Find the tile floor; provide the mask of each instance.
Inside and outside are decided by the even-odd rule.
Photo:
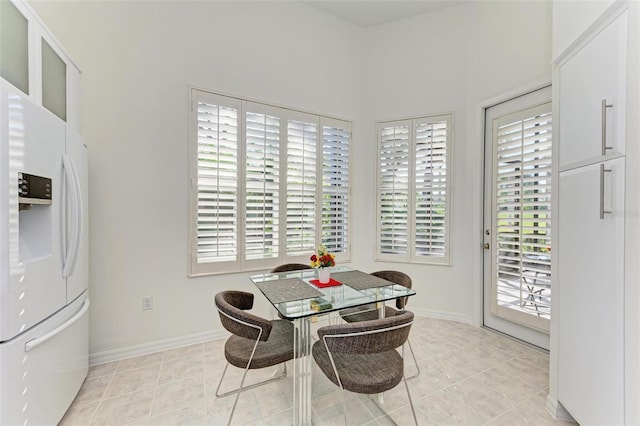
[[[495,333],[456,322],[416,317],[410,337],[421,371],[419,376],[408,381],[419,423],[423,425],[539,425],[569,424],[554,420],[545,410],[548,379],[548,355],[519,344]],[[226,425],[235,394],[221,399],[215,397],[215,391],[225,364],[223,352],[224,339],[204,343],[93,366],[79,394],[62,420],[60,425]],[[292,382],[289,378],[247,391],[241,395],[233,421],[233,425],[291,425]],[[341,391],[316,370],[313,387],[313,425],[343,425],[343,410]],[[347,393],[348,421],[350,425],[393,425],[370,397]],[[404,385],[384,394],[384,408],[398,425],[413,424]],[[222,391],[236,387],[240,379],[240,370],[230,366]],[[273,373],[274,369],[250,371],[248,380],[257,381]],[[415,367],[407,352],[406,375],[413,375]]]

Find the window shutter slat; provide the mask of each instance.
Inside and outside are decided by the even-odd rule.
[[[447,200],[447,138],[449,125],[447,120],[431,120],[415,123],[415,171],[414,175],[415,195],[415,257],[444,257],[446,253],[446,222]]]
[[[496,158],[497,166],[495,174],[496,202],[496,261],[499,298],[503,304],[513,303],[523,307],[528,297],[527,282],[550,283],[551,247],[551,199],[552,123],[550,103],[533,109],[497,119],[494,125],[496,136]],[[522,290],[515,300],[510,302],[514,296],[511,288],[514,282]]]
[[[198,189],[197,210],[197,243],[196,258],[197,263],[208,262],[234,261],[237,257],[237,199],[237,152],[238,136],[237,132],[238,116],[238,109],[209,103],[202,101],[197,103],[197,127],[198,131],[197,146],[198,155],[197,184]]]
[[[315,225],[316,209],[317,174],[316,170],[318,134],[317,124],[303,121],[290,119],[287,123],[287,171],[286,250],[287,255],[296,256],[313,252],[316,245]]]
[[[245,115],[247,132],[245,146],[245,260],[253,260],[279,257],[279,199],[280,171],[279,167],[280,147],[280,118],[261,112],[248,111]]]
[[[384,126],[380,129],[379,154],[378,202],[380,214],[379,232],[380,236],[379,249],[382,254],[407,254],[409,229],[408,224],[409,187],[410,139],[410,127],[408,123]]]

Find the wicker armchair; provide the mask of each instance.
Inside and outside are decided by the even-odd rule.
[[[285,362],[293,359],[293,326],[291,322],[280,320],[267,320],[246,311],[253,307],[254,294],[238,291],[224,291],[215,295],[215,302],[223,327],[232,334],[225,343],[225,357],[227,362],[216,391],[216,396],[221,397],[237,393],[229,419],[230,425],[239,397],[242,391],[285,378],[287,374]],[[284,369],[281,375],[250,386],[243,387],[248,370],[274,366],[283,363]],[[245,370],[238,388],[221,394],[220,389],[229,364]]]
[[[379,318],[378,311],[374,303],[360,307],[347,309],[340,311],[340,315],[344,321],[350,323],[373,320]],[[412,288],[412,280],[408,275],[400,271],[388,270],[371,272],[370,274],[386,280],[403,286],[408,288]],[[388,306],[384,306],[385,312],[384,316],[388,317],[396,315],[404,309],[408,301],[408,297],[396,299],[396,309]],[[407,341],[416,369],[416,374],[407,378],[410,379],[416,377],[421,373],[413,350],[409,339]]]
[[[299,263],[286,263],[288,264],[283,264],[273,268],[270,272],[272,273],[276,273],[292,271],[310,269],[312,269],[310,265]]]
[[[404,376],[404,357],[395,349],[402,346],[404,352],[404,344],[408,337],[414,314],[408,311],[403,311],[396,315],[386,318],[347,324],[333,325],[322,327],[318,330],[319,341],[313,344],[312,353],[317,365],[329,380],[341,388],[343,395],[344,421],[347,425],[347,410],[344,391],[368,394],[376,394],[391,390],[403,380],[416,425],[417,421],[408,385]]]

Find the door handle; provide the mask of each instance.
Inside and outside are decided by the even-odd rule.
[[[607,104],[607,99],[602,99],[601,104],[601,127],[602,131],[601,140],[602,156],[606,155],[607,150],[613,148],[607,146],[607,121],[606,112],[607,108],[612,108],[614,104]]]
[[[605,173],[609,173],[613,170],[609,169],[605,169],[604,164],[600,164],[600,198],[599,202],[600,206],[599,207],[600,213],[599,215],[600,219],[604,219],[604,214],[610,214],[613,212],[610,210],[605,210]]]

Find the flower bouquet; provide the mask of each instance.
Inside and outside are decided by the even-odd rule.
[[[320,245],[317,250],[310,258],[310,266],[313,268],[318,269],[318,275],[320,283],[324,284],[330,282],[330,277],[331,267],[335,266],[335,255],[331,254],[324,245]]]

